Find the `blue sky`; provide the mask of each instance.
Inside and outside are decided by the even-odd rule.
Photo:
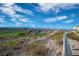
[[[39,28],[46,29],[44,28],[51,29],[73,29],[74,26],[78,26],[79,24],[79,4],[67,3],[62,3],[64,4],[60,3],[55,4],[57,3],[0,3],[0,27],[24,27],[28,28],[26,27],[31,28]]]

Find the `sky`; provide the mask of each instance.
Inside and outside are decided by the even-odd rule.
[[[30,28],[34,28],[49,29],[73,29],[74,27],[79,25],[79,4],[75,3],[77,4],[73,3],[0,3],[0,27],[21,27]]]

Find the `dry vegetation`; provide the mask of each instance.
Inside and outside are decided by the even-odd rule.
[[[25,55],[29,55],[32,56],[30,55],[34,56],[36,55],[39,56],[43,56],[47,54],[48,54],[49,50],[49,48],[46,48],[45,44],[43,42],[37,43],[39,42],[35,43],[36,42],[32,43],[26,47],[25,51]]]
[[[73,31],[75,32],[71,32],[67,34],[68,38],[79,41],[79,31]]]
[[[49,31],[51,30],[8,30],[4,29],[4,31],[1,31],[0,34],[0,55],[5,55],[3,56],[8,55],[13,55],[11,56],[16,55],[14,56],[20,55],[18,56],[22,55],[26,55],[31,56],[31,55],[35,56],[39,55],[38,56],[54,55],[54,54],[57,55],[61,55],[62,53],[62,44],[63,44],[62,40],[63,36],[63,32],[60,31],[51,36],[49,40],[48,38],[44,40],[40,39],[42,40],[38,40],[38,39],[46,36],[53,32],[53,30]],[[54,41],[54,44],[51,43]],[[53,55],[52,53],[53,52]]]
[[[56,33],[51,36],[51,40],[52,38],[57,44],[62,45],[63,45],[63,36],[64,32],[62,31],[60,31]]]

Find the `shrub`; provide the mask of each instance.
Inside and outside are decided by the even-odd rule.
[[[34,55],[43,56],[47,54],[48,54],[49,49],[44,46],[46,45],[42,42],[38,43],[39,42],[36,43],[32,43],[26,47],[25,54],[28,55]]]

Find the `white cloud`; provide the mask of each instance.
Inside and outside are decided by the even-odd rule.
[[[34,28],[38,26],[34,23],[24,23],[26,24],[19,22],[17,22],[13,25],[15,26],[19,26],[26,27],[30,27]]]
[[[12,18],[11,21],[16,22],[16,19],[14,18]]]
[[[16,12],[10,8],[8,8],[0,7],[0,10],[4,13],[11,16],[15,15]]]
[[[28,19],[24,18],[20,19],[19,20],[23,22],[28,22]]]
[[[30,24],[29,26],[34,28],[38,27],[38,26],[34,24]]]
[[[18,22],[14,25],[17,26],[21,26],[23,24]]]
[[[52,5],[48,3],[39,3],[40,7],[41,10],[45,12],[47,12],[50,8],[51,10]]]
[[[33,21],[31,21],[27,18],[20,18],[19,20],[22,22],[29,22],[27,23],[31,22]]]
[[[33,12],[31,10],[25,9],[22,8],[14,4],[12,8],[13,8],[13,10],[23,13],[27,14],[28,15],[33,15]]]
[[[4,23],[4,21],[5,23],[4,18],[0,17],[0,23]]]
[[[61,16],[57,17],[58,20],[62,20],[67,18],[67,16]]]
[[[8,7],[10,7],[15,4],[13,3],[3,3],[2,2],[3,6]]]
[[[8,3],[10,4],[6,3],[3,3],[1,8],[0,6],[0,10],[4,13],[10,16],[11,17],[17,16],[16,13],[17,15],[16,11],[29,15],[33,15],[33,12],[30,10],[22,8],[21,7],[16,5],[17,4],[11,3],[13,4]]]
[[[43,21],[46,23],[47,23],[59,21],[63,20],[67,18],[67,16],[57,16],[59,17],[48,18]]]
[[[17,18],[19,19],[12,18],[11,20],[13,21],[15,26],[25,26],[25,24],[30,24],[34,22],[32,21],[28,18]]]
[[[33,12],[31,10],[25,9],[22,8],[18,6],[13,3],[5,3],[1,5],[3,6],[1,7],[0,8],[0,9],[3,13],[8,15],[8,16],[12,18],[11,21],[15,22],[16,24],[18,21],[23,22],[33,22],[31,21],[30,20],[30,19],[26,17],[22,16],[24,15],[18,14],[17,15],[16,11],[27,14],[28,15],[33,15]]]
[[[72,20],[67,20],[63,22],[65,23],[70,23],[74,22],[73,18]]]
[[[71,4],[67,3],[62,4],[64,3],[39,3],[39,6],[41,6],[37,8],[44,12],[47,12],[51,10],[55,12],[56,13],[60,12],[61,9],[68,9],[75,8],[74,4],[70,3]]]

